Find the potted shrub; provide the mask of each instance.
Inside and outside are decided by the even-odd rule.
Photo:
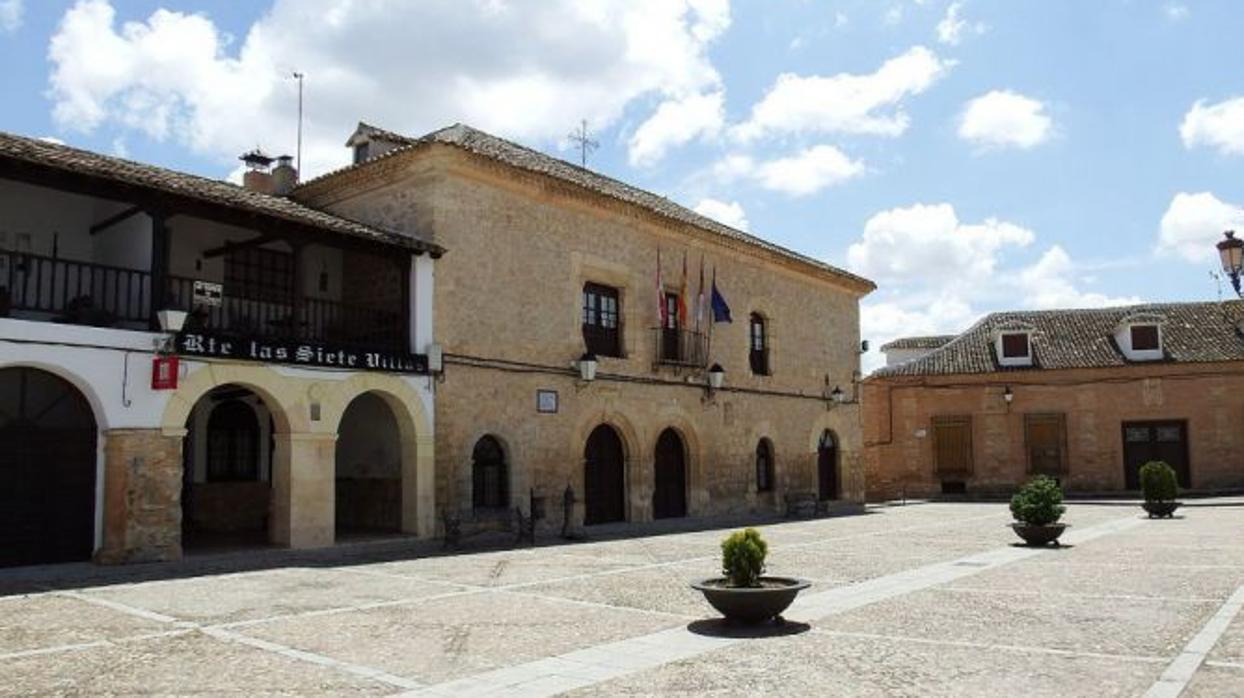
[[[1010,509],[1017,522],[1010,524],[1016,533],[1029,545],[1038,546],[1056,542],[1068,525],[1058,522],[1065,510],[1062,490],[1056,481],[1044,475],[1038,475],[1025,484],[1011,499]]]
[[[775,619],[779,623],[783,622],[780,614],[792,603],[798,593],[811,585],[808,581],[792,578],[763,576],[768,546],[756,530],[748,528],[730,535],[722,543],[722,576],[693,583],[692,587],[702,592],[709,603],[729,621],[753,624]]]
[[[1176,473],[1170,465],[1162,461],[1151,461],[1143,465],[1139,470],[1140,481],[1144,497],[1143,507],[1148,514],[1150,518],[1170,518],[1180,505],[1176,500],[1178,489]]]

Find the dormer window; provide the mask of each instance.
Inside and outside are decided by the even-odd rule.
[[[1158,326],[1155,324],[1135,324],[1130,327],[1131,347],[1132,351],[1156,351],[1160,350],[1160,338]]]
[[[999,366],[1032,366],[1033,358],[1031,342],[1031,331],[1027,329],[1010,329],[999,331],[995,336],[995,349]]]

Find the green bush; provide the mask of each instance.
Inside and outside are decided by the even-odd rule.
[[[1170,465],[1162,461],[1151,461],[1143,465],[1139,470],[1140,481],[1145,500],[1149,502],[1170,502],[1176,500],[1178,488],[1176,473]]]
[[[729,535],[721,544],[723,558],[722,563],[723,573],[731,587],[752,587],[759,586],[758,579],[765,569],[764,562],[767,555],[767,544],[755,529],[749,528]]]
[[[1057,522],[1065,511],[1065,507],[1062,503],[1063,494],[1057,482],[1051,478],[1043,475],[1038,475],[1025,484],[1011,499],[1010,508],[1015,519],[1025,524],[1038,526],[1051,524]]]

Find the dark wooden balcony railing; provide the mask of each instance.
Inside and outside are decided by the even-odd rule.
[[[652,328],[657,363],[696,367],[703,367],[707,365],[708,353],[708,339],[705,333],[686,330],[666,328]]]
[[[106,326],[138,324],[145,327],[151,316],[151,285],[149,272],[18,252],[0,250],[0,318],[16,311],[35,314],[49,314],[53,321],[77,324]]]

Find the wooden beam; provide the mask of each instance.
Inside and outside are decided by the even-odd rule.
[[[143,212],[143,209],[137,206],[132,206],[97,223],[90,226],[89,232],[92,236],[135,215]]]
[[[208,259],[224,255],[231,252],[258,246],[272,242],[285,239],[281,236],[275,235],[262,235],[240,242],[226,242],[224,245],[206,250],[201,255],[203,258]]]

